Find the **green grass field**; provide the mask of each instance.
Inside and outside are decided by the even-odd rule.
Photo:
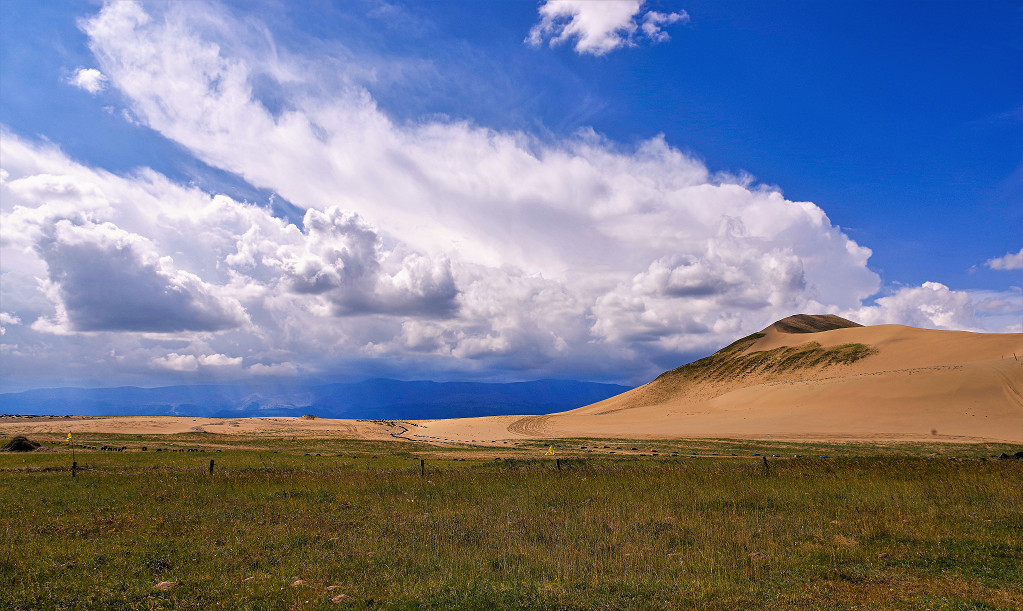
[[[984,457],[1013,447],[920,445],[884,446],[711,441],[558,440],[554,457],[544,455],[548,442],[487,449],[325,439],[249,439],[207,435],[146,437],[97,435],[79,443],[129,447],[124,453],[81,451],[75,456],[83,471],[71,478],[69,447],[55,436],[40,440],[51,449],[25,454],[0,454],[3,547],[0,551],[0,609],[764,609],[1023,609],[1023,461],[948,460],[948,455]],[[181,583],[165,591],[154,587],[164,581]],[[155,453],[154,448],[205,450]],[[421,478],[419,458],[426,458],[426,476]],[[767,469],[753,453],[769,455]]]

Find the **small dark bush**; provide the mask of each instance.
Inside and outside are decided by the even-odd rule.
[[[1,449],[6,451],[17,452],[30,452],[40,447],[39,443],[30,440],[23,436],[16,436]]]

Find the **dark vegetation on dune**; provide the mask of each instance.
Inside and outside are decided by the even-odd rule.
[[[815,342],[748,353],[744,352],[760,338],[764,337],[764,333],[755,333],[738,340],[712,355],[664,373],[655,380],[664,382],[687,381],[724,381],[756,375],[769,376],[805,369],[826,367],[834,365],[847,365],[877,353],[876,349],[864,344],[852,343],[825,348]]]
[[[684,395],[692,399],[709,399],[719,395],[737,380],[747,380],[747,384],[756,384],[779,379],[798,377],[799,372],[851,364],[878,353],[877,349],[862,343],[849,343],[825,348],[818,342],[811,341],[795,346],[785,346],[768,350],[753,350],[756,342],[772,331],[787,334],[809,334],[839,329],[859,327],[864,325],[833,315],[817,315],[797,314],[777,321],[762,331],[742,337],[711,355],[665,372],[646,385],[635,390],[632,396],[637,405],[655,405]],[[623,408],[613,408],[600,413],[609,413]]]

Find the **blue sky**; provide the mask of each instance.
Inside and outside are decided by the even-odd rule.
[[[398,2],[238,3],[41,3],[10,0],[0,21],[0,103],[3,231],[0,290],[3,390],[62,384],[155,384],[297,376],[515,380],[560,377],[637,383],[796,311],[832,312],[864,322],[999,332],[1023,331],[1023,9],[1011,2],[778,3],[746,2]]]

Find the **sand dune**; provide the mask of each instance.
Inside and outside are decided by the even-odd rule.
[[[865,327],[834,317],[795,316],[778,322],[721,355],[705,369],[674,370],[643,386],[604,401],[564,413],[537,417],[436,421],[426,424],[432,435],[462,439],[467,433],[476,438],[581,437],[629,438],[732,437],[803,439],[880,439],[977,441],[982,440],[1023,442],[1023,334],[987,334],[919,329],[896,325]],[[853,357],[853,362],[825,362]]]
[[[373,439],[407,438],[438,443],[482,443],[560,437],[638,438],[691,438],[696,437],[819,440],[907,440],[1023,442],[1023,334],[991,334],[927,330],[895,325],[865,327],[837,317],[798,315],[784,319],[706,358],[665,373],[643,386],[604,401],[559,414],[539,416],[505,416],[390,423],[343,420],[287,418],[216,419],[167,417],[63,418],[0,418],[0,435],[68,431],[149,434],[199,432],[262,436],[343,437]]]

